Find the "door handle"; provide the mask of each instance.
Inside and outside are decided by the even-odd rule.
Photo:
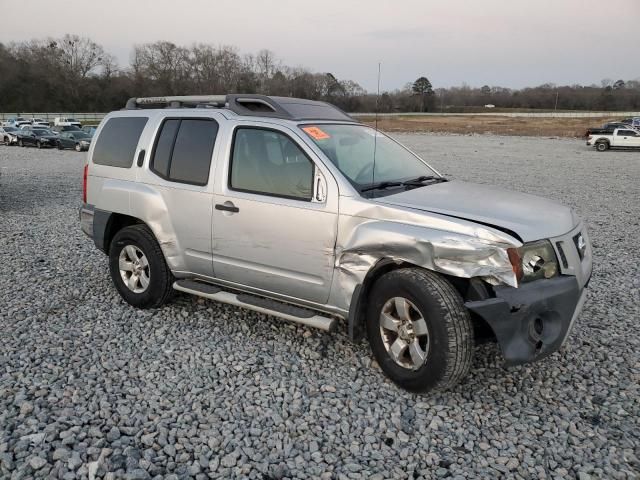
[[[234,205],[230,202],[225,202],[225,204],[216,204],[215,207],[216,210],[226,211],[230,212],[235,213],[239,212],[239,208]]]
[[[141,168],[144,162],[145,154],[146,153],[144,149],[140,151],[137,158],[137,166]]]

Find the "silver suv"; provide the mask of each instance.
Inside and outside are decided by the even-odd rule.
[[[124,110],[108,114],[98,128],[84,168],[84,203],[80,215],[82,229],[108,257],[114,287],[129,304],[142,309],[162,306],[175,290],[242,307],[330,332],[342,324],[354,341],[366,336],[380,368],[400,387],[417,392],[447,388],[459,382],[469,371],[475,343],[488,338],[498,342],[508,366],[538,360],[562,347],[583,305],[592,267],[592,249],[583,223],[571,209],[542,198],[444,178],[419,157],[389,137],[358,122],[330,104],[306,100],[255,95],[131,98]]]

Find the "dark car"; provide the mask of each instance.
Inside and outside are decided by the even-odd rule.
[[[16,145],[18,141],[17,134],[20,130],[18,128],[11,126],[0,127],[0,140],[4,145],[8,146],[12,145]]]
[[[80,128],[74,125],[68,125],[64,126],[55,126],[51,129],[55,132],[60,133],[68,131],[72,131],[76,132],[81,130]]]
[[[86,125],[82,127],[82,131],[93,136],[95,133],[97,129],[97,126],[90,125]]]
[[[91,135],[80,130],[76,131],[63,131],[57,138],[57,145],[58,149],[72,148],[79,152],[83,151],[88,149],[91,143],[92,135]]]
[[[45,129],[33,129],[29,130],[22,130],[17,132],[18,142],[18,146],[36,146],[37,148],[52,147],[57,146],[57,136],[51,130]]]

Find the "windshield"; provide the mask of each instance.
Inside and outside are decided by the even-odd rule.
[[[320,125],[302,125],[302,129],[358,190],[382,182],[398,182],[422,176],[438,175],[428,165],[394,140],[370,127],[359,125],[335,124],[322,124]],[[375,149],[375,175],[373,169],[374,157]]]
[[[43,136],[52,135],[52,132],[48,131],[50,130],[40,129],[33,129],[32,132],[36,135]]]
[[[14,127],[6,126],[7,127],[3,127],[3,128],[5,132],[9,132],[18,131],[18,129]]]

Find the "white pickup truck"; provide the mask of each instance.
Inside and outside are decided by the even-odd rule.
[[[593,130],[588,133],[586,145],[588,146],[594,146],[598,151],[603,152],[611,148],[640,148],[640,130],[630,127],[616,128],[612,130]]]
[[[78,121],[73,118],[67,117],[55,117],[54,120],[54,126],[76,126],[79,128],[83,127],[82,126],[81,122]]]

